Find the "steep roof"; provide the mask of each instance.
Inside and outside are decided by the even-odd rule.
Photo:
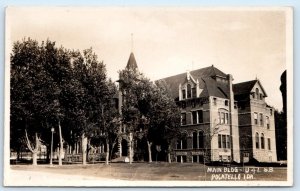
[[[253,88],[256,83],[258,83],[262,90],[266,98],[267,96],[267,95],[264,89],[259,80],[255,79],[257,80],[248,81],[240,83],[234,84],[233,85],[233,90],[235,95],[238,95],[249,94]]]
[[[138,68],[135,57],[133,53],[134,52],[131,52],[128,62],[127,61],[126,69],[130,69],[135,70]]]
[[[190,71],[190,74],[193,78],[194,79],[199,81],[199,88],[203,90],[200,95],[200,97],[204,97],[213,96],[225,98],[228,97],[228,86],[220,83],[218,83],[213,79],[217,76],[221,77],[226,79],[227,75],[218,69],[213,66],[209,66],[211,67],[207,67],[196,70]],[[165,81],[169,86],[172,97],[175,99],[179,97],[179,84],[183,84],[186,80],[187,76],[187,73],[182,73],[177,75],[168,77],[167,78],[159,79]]]
[[[203,78],[201,79],[205,82],[205,86],[207,91],[207,95],[203,94],[202,96],[200,93],[200,97],[215,96],[215,97],[228,98],[229,89],[227,85],[223,84],[217,83],[216,82],[213,78],[207,77],[209,78]],[[204,91],[203,93],[205,93]]]
[[[250,92],[253,88],[254,86],[257,82],[257,80],[251,80],[253,81],[248,81],[240,83],[234,84],[233,85],[233,90],[235,95],[247,94],[250,93]]]

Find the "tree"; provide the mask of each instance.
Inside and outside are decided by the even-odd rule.
[[[176,103],[172,97],[170,91],[170,89],[166,83],[167,82],[161,81],[157,81],[155,86],[159,89],[158,94],[161,99],[158,99],[161,101],[156,102],[156,109],[152,110],[157,113],[152,116],[157,116],[155,122],[156,120],[157,126],[155,123],[153,127],[159,127],[157,129],[153,128],[154,132],[159,135],[160,141],[163,145],[164,141],[167,147],[168,158],[168,162],[171,163],[171,146],[175,140],[175,136],[176,137],[180,134],[181,114],[180,110]],[[153,137],[156,134],[152,134]]]
[[[143,104],[139,104],[141,109],[140,109],[148,120],[148,124],[145,126],[144,133],[148,144],[149,162],[153,161],[152,160],[151,151],[151,147],[154,142],[158,145],[166,145],[168,154],[168,161],[171,162],[170,158],[171,144],[175,137],[179,134],[180,120],[180,111],[175,102],[170,95],[168,87],[166,83],[162,81],[158,81],[153,85],[151,87],[151,91],[146,90],[148,95],[140,101]]]
[[[22,140],[26,140],[28,147],[33,154],[33,163],[36,164],[36,155],[42,139],[45,145],[50,146],[51,127],[57,128],[59,143],[59,165],[62,165],[62,156],[65,143],[73,144],[81,138],[83,154],[83,164],[86,164],[87,155],[89,150],[87,145],[95,134],[95,128],[99,132],[103,125],[111,122],[112,117],[116,118],[116,111],[110,111],[112,98],[116,93],[116,88],[112,82],[107,80],[105,66],[103,62],[99,62],[96,55],[91,48],[84,50],[82,55],[79,51],[72,51],[62,48],[64,47],[57,48],[54,43],[48,40],[40,44],[36,41],[31,39],[25,40],[21,42],[15,42],[11,56],[11,136],[11,144],[17,140],[17,144],[22,144]],[[111,124],[105,129],[111,128]],[[25,135],[26,139],[21,138]]]
[[[48,74],[48,72],[44,66],[47,61],[45,47],[47,46],[54,45],[49,41],[40,45],[35,41],[31,39],[24,40],[21,42],[18,41],[13,44],[13,48],[11,56],[11,132],[23,132],[23,136],[25,136],[27,145],[33,156],[33,165],[37,165],[37,152],[40,145],[40,138],[47,129],[47,119],[54,113],[57,108],[53,107],[52,98],[57,89],[53,85],[53,79]]]
[[[165,82],[159,82],[153,83],[142,74],[134,70],[131,70],[126,68],[126,69],[120,72],[121,83],[120,85],[123,96],[123,104],[122,113],[123,121],[127,127],[128,133],[133,133],[133,138],[140,138],[144,137],[146,139],[149,158],[149,162],[152,162],[152,157],[151,148],[154,143],[159,144],[163,144],[165,140],[168,145],[174,138],[174,134],[178,133],[178,131],[180,124],[180,111],[171,97]],[[130,154],[132,149],[130,148]]]
[[[96,140],[102,140],[103,136],[107,135],[106,140],[106,144],[109,145],[109,141],[114,131],[115,126],[112,124],[116,121],[112,119],[116,118],[117,111],[113,105],[113,96],[116,95],[116,89],[115,85],[110,81],[112,80],[107,80],[105,66],[102,61],[100,63],[98,60],[97,55],[93,52],[92,48],[83,51],[83,56],[78,51],[73,62],[73,78],[77,80],[80,85],[81,98],[77,97],[75,100],[79,100],[80,105],[74,104],[80,108],[81,114],[80,120],[81,124],[79,128],[73,131],[80,135],[82,141],[83,161],[84,166],[88,160],[88,156],[91,146],[92,148],[91,142],[94,146]]]

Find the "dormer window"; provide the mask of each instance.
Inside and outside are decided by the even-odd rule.
[[[191,98],[192,93],[191,90],[191,85],[189,84],[187,84],[187,98]]]
[[[196,87],[192,88],[192,98],[196,98],[196,88],[194,88]]]
[[[256,96],[256,99],[259,99],[259,89],[257,87],[255,92]]]
[[[182,99],[186,99],[186,93],[185,89],[183,90],[182,91]]]

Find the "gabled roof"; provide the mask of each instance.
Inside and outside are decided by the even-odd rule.
[[[135,70],[138,68],[135,57],[133,53],[134,52],[131,52],[128,62],[127,61],[126,69],[130,69]]]
[[[213,66],[203,68],[196,70],[191,71],[189,72],[192,77],[195,81],[199,80],[199,88],[203,90],[200,95],[200,97],[204,97],[213,96],[225,98],[228,97],[228,90],[227,85],[222,84],[218,83],[213,79],[217,76],[223,78],[227,78],[227,75],[212,65]],[[187,73],[182,73],[177,75],[168,77],[167,78],[159,79],[164,81],[169,85],[171,94],[174,99],[178,98],[179,96],[179,84],[183,84],[186,80],[187,76]]]
[[[253,88],[257,81],[258,80],[251,80],[253,81],[248,81],[240,83],[234,84],[233,85],[233,90],[235,95],[247,94],[251,93],[250,92]]]
[[[233,90],[235,95],[251,94],[250,93],[256,83],[259,83],[259,85],[261,88],[266,98],[267,96],[267,95],[264,89],[259,80],[251,80],[253,81],[248,81],[236,84],[233,84]]]

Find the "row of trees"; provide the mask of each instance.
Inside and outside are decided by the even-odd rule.
[[[151,162],[151,144],[156,143],[165,143],[169,145],[178,132],[180,121],[180,113],[174,101],[169,95],[167,86],[162,82],[153,83],[142,74],[127,68],[121,71],[120,90],[123,94],[122,116],[115,105],[114,97],[118,92],[116,84],[107,78],[105,64],[99,61],[91,48],[81,52],[77,50],[68,50],[62,47],[56,47],[54,42],[48,41],[40,43],[29,38],[14,43],[11,56],[11,84],[10,111],[11,115],[10,122],[10,148],[20,153],[20,149],[25,144],[32,153],[33,165],[37,165],[37,153],[41,144],[46,145],[49,154],[51,139],[51,128],[55,128],[56,134],[54,145],[59,145],[59,162],[61,166],[64,145],[73,145],[81,138],[83,164],[86,164],[89,145],[98,146],[102,143],[106,144],[106,163],[110,158],[110,149],[113,149],[120,134],[120,126],[126,126],[126,133],[132,133],[135,139],[146,138],[150,155],[149,159]]]

